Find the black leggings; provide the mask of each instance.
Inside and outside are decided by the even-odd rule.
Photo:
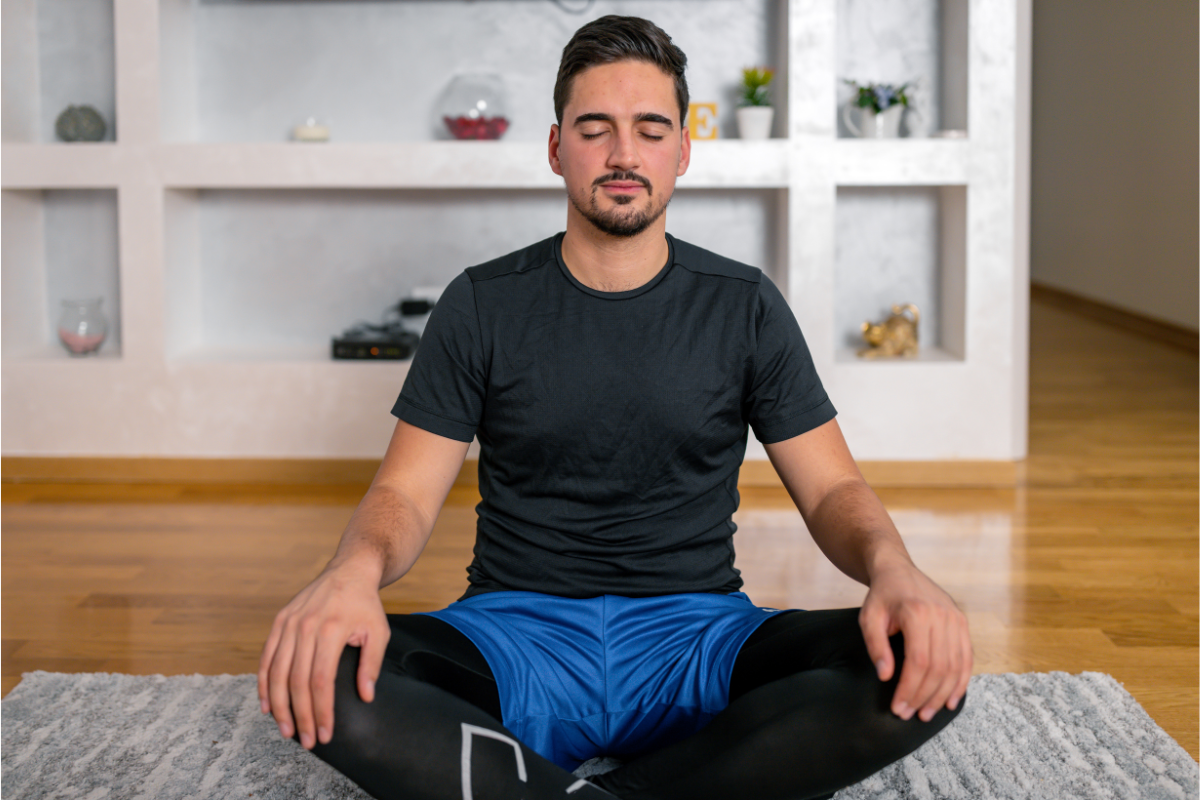
[[[858,623],[858,608],[816,611],[792,611],[771,617],[742,645],[732,673],[729,706],[692,737],[627,761],[615,770],[584,782],[522,745],[501,723],[499,693],[485,658],[467,637],[439,618],[417,615],[388,615],[391,635],[373,703],[362,703],[355,687],[360,648],[345,647],[336,679],[334,735],[328,744],[317,743],[311,751],[380,800],[500,800],[504,798],[620,798],[624,800],[734,798],[824,799],[910,753],[945,727],[963,708],[941,709],[930,722],[898,719],[889,709],[903,660],[903,642],[899,633],[890,640],[897,659],[894,678],[880,682],[868,655]]]

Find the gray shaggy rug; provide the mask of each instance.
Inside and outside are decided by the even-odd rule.
[[[0,762],[4,798],[77,798],[81,800],[215,800],[224,798],[362,800],[369,795],[294,742],[282,739],[270,717],[260,713],[254,675],[133,676],[120,674],[67,674],[30,672],[0,705]],[[1078,674],[1048,673],[977,675],[971,681],[966,707],[955,722],[917,752],[835,795],[838,800],[1028,799],[1069,800],[1131,799],[1196,800],[1200,783],[1200,768],[1110,675],[1092,672]],[[582,776],[604,770],[605,764],[589,762],[576,772]]]

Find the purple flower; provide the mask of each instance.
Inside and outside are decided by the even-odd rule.
[[[848,84],[856,88],[857,96],[854,102],[860,108],[869,108],[876,112],[881,112],[895,105],[899,104],[907,106],[910,101],[904,91],[909,87],[909,82],[897,86],[890,84],[879,84],[869,83],[861,86],[856,80],[844,79]]]

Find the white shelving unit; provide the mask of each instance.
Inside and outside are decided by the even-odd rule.
[[[688,54],[692,100],[719,102],[722,140],[697,142],[668,214],[668,230],[681,238],[762,267],[781,285],[794,308],[855,455],[862,460],[1018,460],[1026,454],[1026,387],[1029,0],[600,0],[584,15],[570,15],[551,2],[213,2],[197,0],[4,0],[3,285],[3,453],[45,456],[379,457],[394,423],[388,412],[406,374],[407,362],[332,362],[328,335],[377,313],[413,286],[444,284],[463,268],[556,233],[565,219],[565,194],[545,161],[553,81],[561,48],[579,24],[607,13],[635,14],[656,20]],[[922,70],[921,126],[967,128],[967,139],[853,140],[838,133],[843,77],[899,82]],[[421,128],[445,75],[482,64],[506,75],[515,122],[502,142],[458,142]],[[889,287],[927,297],[927,347],[916,361],[880,363],[855,359],[851,339],[865,306],[910,300]],[[84,284],[110,287],[105,307],[118,329],[99,358],[70,358],[52,337],[59,294]],[[741,66],[766,63],[777,68],[775,138],[757,143],[733,139],[732,100]],[[115,142],[54,143],[51,120],[67,102],[103,105],[105,90],[115,99]],[[51,54],[38,50],[83,2],[111,7],[111,35],[77,36]],[[321,145],[286,142],[286,130],[314,110],[332,123],[333,141]],[[114,63],[112,85],[90,89],[62,78],[80,63],[104,64]],[[361,57],[345,50],[349,32],[371,67],[354,84],[328,62]],[[229,42],[234,30],[254,44],[244,56]],[[888,51],[899,25],[907,51]],[[747,458],[766,457],[753,440]]]

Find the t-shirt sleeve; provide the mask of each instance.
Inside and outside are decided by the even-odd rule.
[[[392,412],[398,418],[437,435],[466,442],[473,440],[482,415],[486,386],[486,368],[472,283],[468,274],[464,271],[448,285],[432,310],[406,378]]]
[[[835,417],[836,412],[823,387],[794,314],[776,285],[764,274],[760,283],[756,319],[757,343],[749,389],[744,401],[745,417],[760,442],[768,444],[786,440],[822,425]]]

